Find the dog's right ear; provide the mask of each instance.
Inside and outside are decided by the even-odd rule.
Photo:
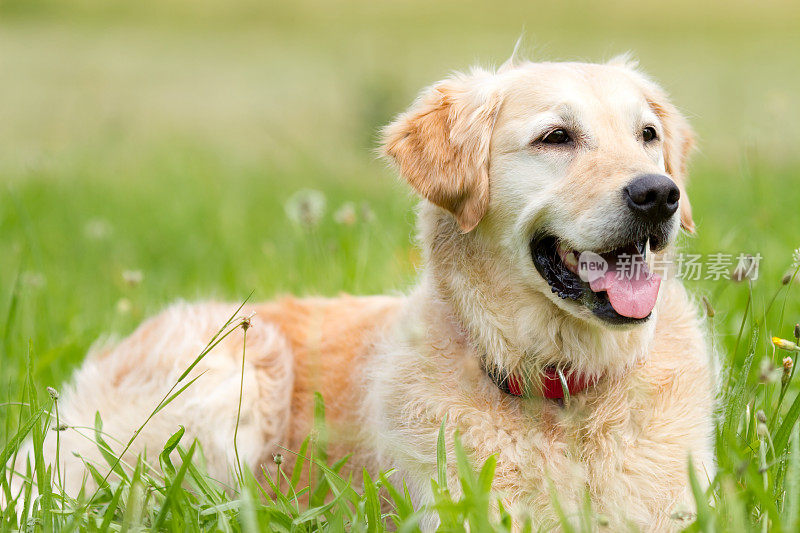
[[[383,130],[383,152],[397,163],[400,173],[421,196],[452,213],[464,233],[471,231],[483,217],[489,205],[489,149],[493,127],[499,111],[501,98],[491,83],[493,75],[483,70],[469,75],[457,75],[424,90],[409,110],[399,116]]]

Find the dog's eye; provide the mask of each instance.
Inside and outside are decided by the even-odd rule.
[[[657,134],[655,128],[648,126],[643,129],[642,134],[643,142],[648,143],[657,139]]]
[[[552,131],[546,134],[540,141],[547,144],[564,144],[570,142],[571,139],[569,135],[566,130],[560,128]]]

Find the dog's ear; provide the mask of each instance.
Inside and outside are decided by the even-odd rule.
[[[463,232],[470,232],[484,216],[489,204],[489,151],[492,131],[500,106],[500,97],[491,84],[493,75],[483,70],[467,75],[456,75],[423,91],[409,110],[399,116],[383,130],[383,152],[398,164],[400,173],[421,196],[452,213]]]
[[[695,145],[695,135],[687,120],[667,98],[661,89],[656,88],[655,93],[650,95],[648,99],[651,107],[662,123],[664,131],[664,137],[662,141],[666,171],[673,177],[681,191],[680,214],[682,227],[690,233],[695,233],[695,225],[693,220],[691,206],[686,191],[688,158]]]
[[[695,226],[692,216],[691,205],[686,190],[686,185],[688,180],[687,169],[688,159],[695,145],[695,136],[694,132],[686,119],[670,101],[664,91],[654,83],[648,82],[648,87],[645,93],[650,107],[658,117],[662,124],[664,132],[662,141],[665,169],[675,181],[681,192],[680,208],[681,226],[689,233],[695,233]]]
[[[687,120],[670,101],[665,91],[659,86],[637,70],[637,63],[626,54],[610,60],[609,65],[624,69],[634,76],[636,80],[641,87],[650,106],[661,122],[664,130],[664,137],[662,141],[664,162],[666,171],[675,181],[681,192],[680,208],[681,226],[689,233],[695,233],[695,225],[693,220],[691,207],[686,190],[686,185],[688,180],[687,165],[689,157],[695,145],[695,135]]]

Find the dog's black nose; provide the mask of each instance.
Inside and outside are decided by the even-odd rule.
[[[647,174],[638,177],[633,180],[625,187],[624,192],[629,208],[638,216],[650,222],[660,222],[666,220],[676,212],[679,204],[680,192],[677,186],[669,177],[659,174]]]

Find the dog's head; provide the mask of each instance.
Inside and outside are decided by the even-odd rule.
[[[455,75],[423,91],[412,107],[384,130],[384,149],[413,188],[453,224],[439,224],[441,230],[484,242],[483,253],[493,255],[495,263],[509,266],[511,283],[509,298],[524,299],[532,290],[547,296],[556,307],[576,318],[608,326],[635,325],[646,321],[655,307],[661,281],[644,266],[647,254],[663,251],[675,238],[680,226],[691,233],[695,229],[685,189],[686,158],[693,144],[693,135],[686,121],[658,86],[622,59],[605,64],[533,63],[503,66],[497,73],[481,70]]]

